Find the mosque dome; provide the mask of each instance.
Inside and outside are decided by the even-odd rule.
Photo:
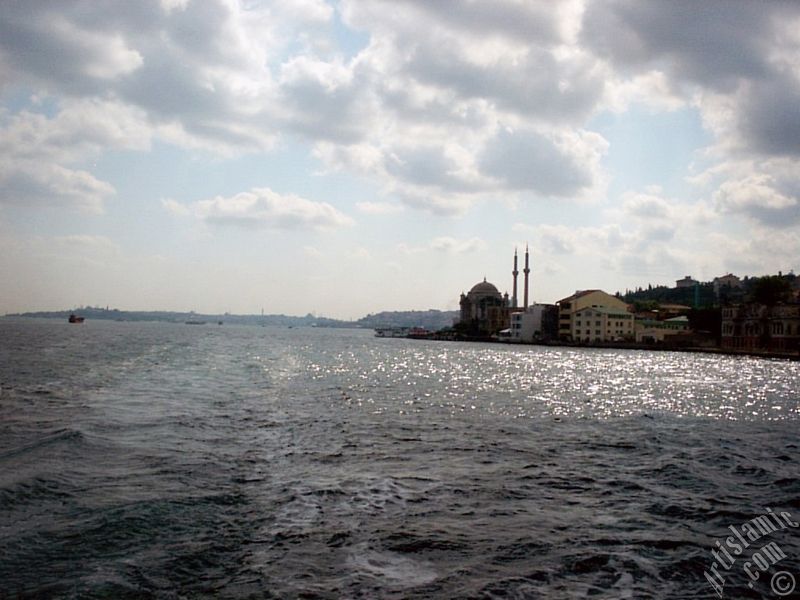
[[[492,284],[488,282],[484,279],[483,281],[478,283],[472,287],[468,295],[471,297],[480,296],[486,296],[501,297],[499,290]]]

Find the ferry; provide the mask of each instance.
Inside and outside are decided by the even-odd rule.
[[[84,317],[75,315],[76,314],[70,314],[68,321],[70,323],[83,323],[85,319]]]
[[[376,328],[375,333],[376,337],[407,338],[420,339],[424,339],[431,336],[431,332],[425,328],[419,327],[383,327],[381,328]]]
[[[406,327],[382,327],[380,328],[375,328],[375,336],[378,337],[403,338],[407,337],[410,332],[410,328]]]

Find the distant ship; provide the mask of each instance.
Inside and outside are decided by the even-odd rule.
[[[188,320],[184,322],[186,323],[184,324],[191,325],[205,325],[207,321],[197,320]]]
[[[407,337],[410,332],[410,328],[406,327],[382,327],[378,328],[375,328],[375,337],[383,337],[402,338]]]
[[[375,336],[378,337],[402,338],[425,339],[430,337],[432,332],[422,327],[381,327],[379,328],[375,328]]]
[[[75,315],[76,314],[70,314],[68,321],[70,323],[83,323],[85,319],[84,317]]]

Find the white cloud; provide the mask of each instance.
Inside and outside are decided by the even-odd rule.
[[[66,100],[54,117],[25,111],[0,120],[0,204],[59,205],[73,206],[94,212],[101,212],[106,199],[115,193],[114,187],[83,169],[73,168],[73,163],[87,160],[108,149],[147,149],[150,143],[150,129],[141,112],[115,102],[95,100]]]
[[[410,246],[404,243],[399,244],[397,247],[398,252],[409,255],[429,252],[433,252],[456,255],[482,252],[488,247],[485,241],[481,238],[475,237],[464,239],[460,239],[447,236],[441,236],[433,239],[425,245],[419,246]]]
[[[161,204],[166,211],[175,216],[187,216],[191,215],[191,211],[190,207],[175,200],[171,198],[166,198],[161,200]]]
[[[672,83],[662,71],[654,70],[628,77],[619,77],[610,69],[605,87],[605,95],[601,106],[617,113],[622,113],[629,109],[632,104],[640,104],[651,107],[655,111],[673,111],[685,107],[689,101],[677,91],[672,89]]]
[[[594,255],[612,250],[616,252],[635,241],[632,235],[623,233],[618,225],[607,225],[592,227],[573,227],[546,224],[534,226],[518,223],[513,226],[513,231],[533,234],[538,248],[547,253],[557,255]]]
[[[22,205],[55,206],[66,204],[87,211],[97,213],[103,212],[104,201],[115,193],[113,186],[97,179],[85,171],[68,169],[55,164],[39,164],[32,161],[10,161],[6,159],[0,159],[0,203]]]
[[[363,261],[364,260],[369,260],[373,257],[371,253],[366,247],[360,246],[351,249],[347,252],[348,256],[352,259]]]
[[[716,208],[722,212],[727,213],[742,214],[763,223],[778,227],[788,227],[797,225],[800,220],[800,202],[797,196],[788,194],[779,189],[779,184],[772,176],[762,173],[725,181],[713,195]]]
[[[464,240],[460,240],[446,236],[436,238],[431,241],[430,246],[433,250],[453,254],[459,254],[479,252],[485,250],[487,246],[484,240],[474,237]]]
[[[231,197],[219,196],[182,206],[172,201],[164,201],[164,207],[174,214],[183,214],[187,212],[204,221],[212,224],[248,227],[266,227],[276,229],[305,229],[326,230],[350,226],[355,222],[328,203],[309,200],[292,194],[283,195],[266,188],[255,188],[247,192],[242,192]]]

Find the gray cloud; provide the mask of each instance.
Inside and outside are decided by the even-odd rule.
[[[761,224],[776,228],[784,228],[793,227],[800,223],[800,195],[797,182],[780,181],[762,173],[738,179],[732,179],[724,182],[714,194],[714,202],[719,212],[743,215]]]
[[[788,74],[783,78],[754,84],[747,93],[738,117],[738,126],[741,136],[750,143],[755,150],[767,155],[788,155],[800,158],[800,81]]]
[[[304,57],[299,57],[282,65],[278,105],[282,107],[282,121],[289,127],[307,137],[332,141],[346,144],[358,141],[366,135],[372,123],[374,110],[370,102],[370,84],[363,70],[352,70],[344,65],[332,64]]]
[[[610,0],[589,3],[584,16],[582,38],[587,45],[619,66],[634,68],[656,68],[671,73],[673,77],[729,91],[734,88],[739,78],[762,78],[770,73],[767,50],[772,40],[772,26],[781,13],[792,12],[791,4],[779,2],[762,3],[745,0],[674,0],[667,2],[656,0]]]
[[[534,47],[527,48],[524,54],[513,61],[501,60],[495,63],[479,64],[466,60],[461,49],[434,42],[429,44],[416,46],[406,68],[408,74],[431,85],[453,88],[461,97],[488,99],[505,109],[546,121],[562,121],[579,120],[588,116],[602,95],[603,81],[599,73],[594,72],[592,60],[573,57],[560,61],[549,51]]]
[[[51,91],[75,94],[100,93],[111,80],[136,70],[142,63],[141,55],[127,44],[122,33],[101,23],[84,23],[71,14],[76,7],[66,3],[41,3],[7,2],[3,4],[3,17],[0,21],[0,51],[5,62],[18,78],[44,86]]]
[[[271,78],[265,63],[266,44],[259,45],[248,29],[250,16],[223,1],[205,0],[167,11],[156,0],[143,0],[129,3],[43,2],[13,2],[3,4],[4,16],[0,23],[0,58],[17,80],[52,95],[111,98],[144,108],[153,122],[181,127],[186,142],[191,137],[229,147],[249,149],[267,146],[272,134],[265,118],[269,102],[257,97],[270,87]]]
[[[563,35],[559,12],[552,2],[518,2],[497,0],[491,3],[477,2],[468,2],[455,6],[446,2],[432,2],[425,0],[378,0],[372,3],[375,11],[394,12],[403,7],[411,8],[420,12],[423,20],[482,35],[510,36],[521,41],[537,40],[543,43],[554,44],[562,41]],[[362,2],[346,2],[346,13],[362,10]]]
[[[591,186],[593,179],[590,169],[548,138],[533,131],[513,131],[502,130],[490,141],[479,159],[479,165],[485,174],[500,181],[509,188],[520,190],[528,190],[551,196],[568,196],[578,194],[582,189]]]

